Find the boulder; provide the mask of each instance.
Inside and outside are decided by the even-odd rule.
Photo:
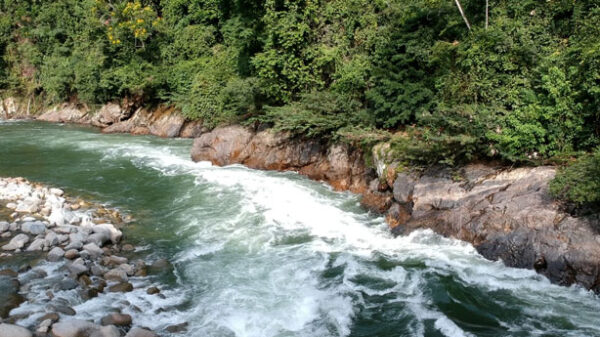
[[[8,231],[10,227],[10,224],[8,222],[4,221],[0,221],[0,233],[2,233]]]
[[[104,325],[126,326],[128,326],[132,324],[132,318],[130,315],[117,313],[111,313],[101,319],[101,324]]]
[[[132,284],[128,282],[124,282],[109,287],[109,291],[112,292],[130,292],[134,289]]]
[[[102,106],[99,111],[95,113],[91,120],[91,124],[98,127],[104,128],[119,122],[129,117],[126,111],[122,109],[120,105],[116,103],[107,103]]]
[[[83,246],[83,250],[89,254],[93,259],[95,259],[103,255],[104,253],[104,251],[94,243],[89,243]]]
[[[122,232],[114,227],[114,225],[107,223],[103,224],[99,224],[95,226],[92,227],[92,233],[94,234],[101,234],[108,237],[113,244],[115,244],[119,242],[122,236]],[[95,243],[99,246],[101,246],[96,241]]]
[[[45,243],[44,239],[35,239],[28,247],[26,250],[27,251],[41,251],[43,248],[45,244]]]
[[[149,330],[137,327],[133,327],[125,336],[126,337],[157,337],[157,335],[153,332]]]
[[[128,276],[126,272],[124,270],[117,268],[118,269],[113,269],[104,274],[104,278],[107,280],[111,281],[126,282],[128,281]]]
[[[21,249],[28,241],[29,243],[29,237],[25,234],[19,234],[12,238],[11,240],[8,244],[1,247],[5,250],[12,250]]]
[[[60,260],[65,254],[64,250],[59,247],[56,247],[49,251],[49,252],[47,256],[47,260],[51,262],[55,262]]]
[[[51,333],[53,337],[89,337],[95,332],[99,330],[100,326],[87,321],[81,320],[72,319],[68,320],[64,320],[56,323],[52,325]]]
[[[26,233],[28,233],[34,235],[38,235],[44,233],[46,230],[46,226],[43,222],[39,221],[35,221],[31,222],[26,222],[22,224],[21,225],[21,230]]]
[[[32,333],[30,331],[23,327],[17,325],[7,324],[2,323],[1,325],[0,323],[0,337],[32,337]]]
[[[59,243],[59,239],[56,233],[55,232],[50,230],[51,231],[48,231],[44,239],[46,247],[50,247],[55,246]]]
[[[69,249],[64,253],[64,257],[67,259],[72,260],[78,257],[79,257],[79,251],[76,249]]]

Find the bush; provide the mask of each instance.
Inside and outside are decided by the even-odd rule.
[[[600,205],[600,148],[598,148],[592,153],[583,155],[568,166],[559,170],[555,178],[550,184],[550,189],[553,195],[561,199],[581,205],[586,204],[596,204]]]

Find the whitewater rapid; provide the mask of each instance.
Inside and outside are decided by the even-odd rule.
[[[207,163],[194,163],[189,158],[189,142],[175,141],[166,144],[153,138],[98,134],[84,130],[55,130],[39,134],[36,144],[46,150],[70,150],[82,155],[92,153],[100,158],[99,166],[119,168],[127,163],[144,172],[153,171],[155,180],[168,179],[175,182],[170,203],[163,204],[166,221],[160,229],[174,231],[173,253],[168,257],[175,265],[175,282],[165,284],[164,299],[145,294],[142,288],[126,294],[107,294],[80,304],[76,294],[58,293],[72,304],[81,318],[99,319],[107,306],[115,306],[134,317],[135,323],[159,330],[171,324],[188,322],[188,336],[231,336],[250,337],[295,336],[600,336],[600,300],[594,294],[577,287],[559,287],[532,271],[505,267],[502,263],[484,260],[470,244],[439,236],[427,229],[395,238],[389,232],[383,218],[361,210],[356,195],[336,192],[324,184],[307,180],[297,174],[257,171],[240,166],[215,167]],[[163,280],[133,280],[136,288]],[[33,305],[16,309],[22,312],[43,311]],[[58,266],[47,264],[43,266],[51,276]],[[467,316],[475,314],[481,317],[481,326]],[[126,189],[133,199],[138,192],[133,186]],[[155,255],[152,242],[148,242],[147,253]],[[40,289],[47,280],[38,280]],[[33,283],[31,296],[37,296]]]

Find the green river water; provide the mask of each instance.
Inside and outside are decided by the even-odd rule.
[[[191,141],[127,135],[102,135],[96,129],[29,122],[0,122],[0,176],[18,176],[63,188],[67,193],[116,207],[133,216],[136,220],[123,230],[126,240],[139,246],[149,259],[168,258],[175,267],[174,273],[133,281],[139,289],[127,294],[106,294],[83,303],[74,293],[60,294],[76,309],[78,318],[97,319],[113,306],[133,315],[134,323],[160,331],[170,324],[189,322],[187,336],[584,336],[600,336],[600,298],[578,287],[565,288],[553,285],[532,271],[507,268],[500,263],[485,260],[468,244],[423,231],[395,239],[390,235],[382,218],[369,214],[360,208],[355,195],[334,192],[327,186],[292,173],[263,172],[235,166],[221,168],[189,160]],[[43,303],[30,303],[15,310],[40,314],[44,309]],[[165,298],[145,294],[144,287],[152,284],[162,287]],[[57,266],[46,264],[50,279]],[[35,299],[35,286],[29,296]]]

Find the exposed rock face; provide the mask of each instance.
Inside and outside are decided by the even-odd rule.
[[[30,102],[24,102],[16,98],[12,97],[8,97],[0,101],[0,120],[5,119],[28,119],[32,118],[30,107]]]
[[[195,139],[191,157],[196,161],[209,161],[216,165],[242,164],[252,168],[272,170],[295,170],[313,179],[327,181],[339,190],[349,190],[363,194],[362,204],[374,212],[385,213],[387,222],[395,233],[402,234],[421,228],[429,228],[443,235],[471,242],[483,256],[493,260],[502,259],[508,266],[535,269],[555,283],[566,285],[576,283],[600,293],[600,219],[576,218],[560,210],[559,204],[549,195],[548,186],[556,171],[551,167],[509,169],[470,164],[458,172],[439,170],[419,174],[412,172],[399,172],[397,163],[387,163],[390,149],[382,144],[374,149],[375,165],[379,178],[371,180],[360,151],[345,145],[327,145],[315,140],[299,140],[284,134],[275,134],[268,131],[257,131],[239,126],[230,126],[216,129]]]
[[[304,140],[296,139],[285,133],[273,133],[269,130],[257,132],[248,128],[237,126],[218,128],[195,139],[192,151],[192,157],[194,161],[209,161],[216,165],[242,164],[251,168],[283,171],[294,170],[313,179],[329,182],[336,190],[349,190],[359,193],[365,191],[367,187],[368,175],[361,152],[346,145],[331,145],[315,140]]]
[[[126,110],[122,109],[120,105],[116,103],[107,103],[101,107],[99,111],[94,114],[90,121],[92,125],[102,128],[104,128],[121,121],[129,117],[129,115]]]
[[[478,165],[469,165],[460,171],[461,180],[455,181],[448,172],[430,172],[418,177],[414,175],[399,174],[392,187],[395,201],[385,217],[395,233],[406,233],[419,228],[430,228],[443,235],[471,242],[484,257],[494,260],[500,259],[509,266],[534,269],[545,275],[554,282],[564,285],[578,283],[589,289],[600,291],[600,234],[597,220],[573,217],[563,212],[549,194],[548,183],[554,177],[555,169],[551,167],[523,168],[504,170]]]
[[[174,137],[178,136],[183,126],[185,121],[184,117],[171,107],[160,106],[156,109],[150,110],[143,108],[138,109],[130,118],[116,123],[102,130],[106,133],[121,133],[144,134],[150,134],[162,137]]]
[[[84,105],[79,105],[71,103],[64,103],[54,107],[36,118],[38,120],[50,122],[61,123],[73,123],[86,124],[90,122],[90,118],[89,111],[88,107]]]
[[[181,130],[179,137],[186,138],[196,138],[200,137],[200,136],[205,133],[210,131],[204,126],[202,121],[189,121],[184,124],[184,125]]]

